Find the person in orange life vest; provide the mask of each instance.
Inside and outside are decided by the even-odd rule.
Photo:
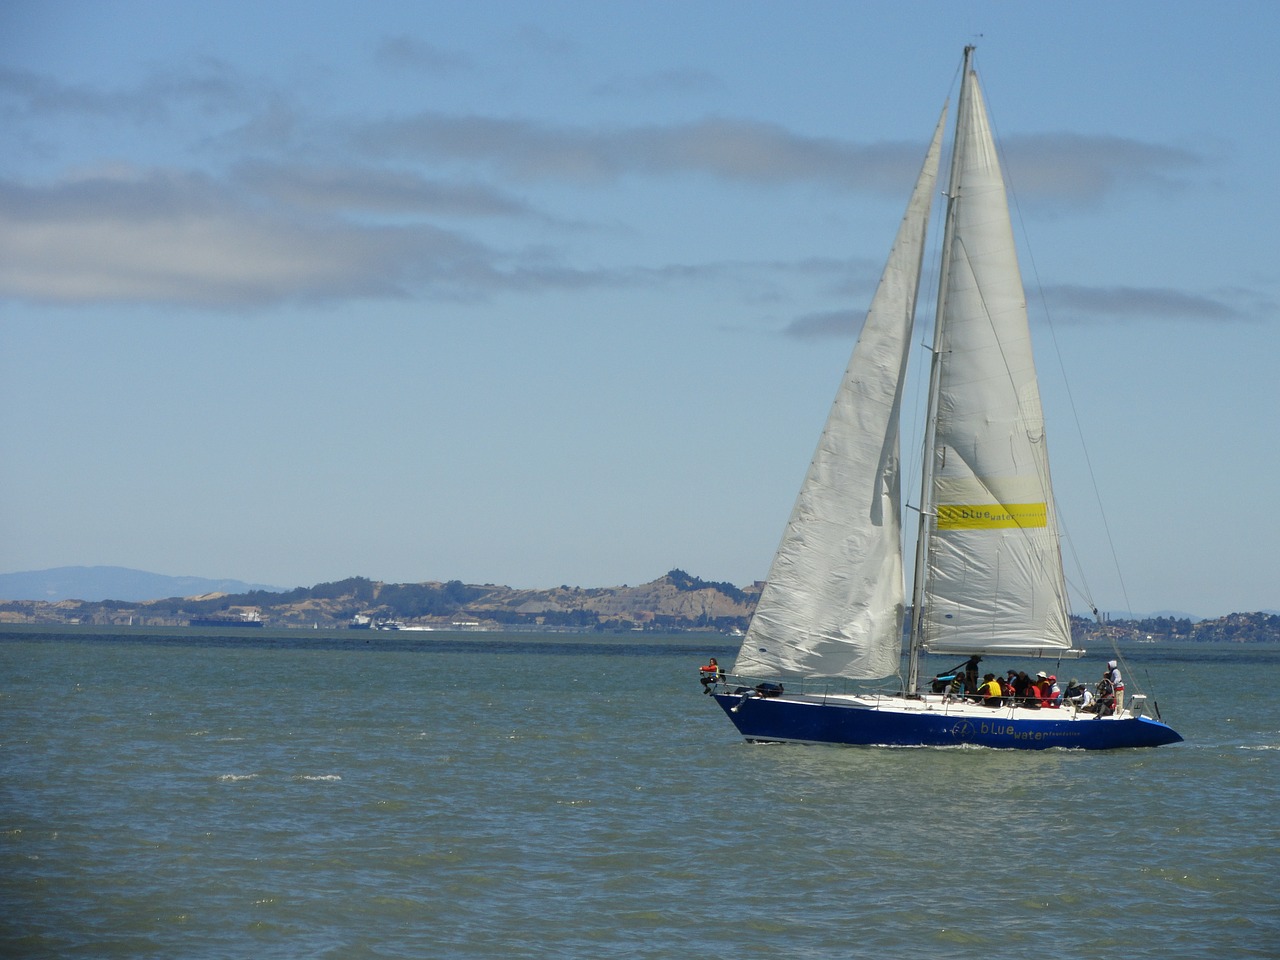
[[[1054,678],[1049,677],[1045,672],[1041,671],[1036,674],[1035,686],[1037,691],[1036,697],[1040,706],[1046,708],[1053,708],[1058,706],[1054,693]]]
[[[710,694],[712,686],[718,681],[724,679],[724,673],[718,664],[716,658],[710,657],[708,664],[700,667],[700,681],[703,685],[704,689],[704,694]]]
[[[1035,709],[1040,709],[1041,705],[1041,681],[1038,677],[1033,679],[1029,679],[1029,684],[1022,706],[1026,708]]]
[[[1003,693],[1001,685],[993,673],[988,673],[983,677],[984,681],[978,691],[982,698],[982,702],[985,706],[998,707],[1003,703]]]
[[[1059,708],[1061,705],[1062,695],[1062,691],[1057,681],[1056,675],[1049,675],[1047,679],[1047,705],[1051,708]]]
[[[1124,694],[1124,685],[1116,660],[1110,660],[1107,665],[1108,670],[1107,676],[1111,683],[1115,696],[1115,712],[1119,713],[1123,710]]]

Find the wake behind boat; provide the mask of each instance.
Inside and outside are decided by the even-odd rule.
[[[845,681],[900,677],[905,600],[899,462],[899,418],[932,196],[936,186],[946,113],[944,109],[852,357],[784,534],[731,676],[719,675],[707,687],[745,738],[755,741],[903,745],[976,745],[1031,749],[1056,746],[1092,749],[1162,745],[1183,739],[1165,724],[1145,716],[1146,698],[1139,694],[1109,716],[1073,708],[1035,709],[1026,699],[1002,698],[979,704],[964,696],[920,692],[920,654],[1075,659],[1084,653],[1073,648],[1041,404],[1005,189],[969,46],[965,48],[950,169],[933,342],[908,662],[899,693],[848,693]]]

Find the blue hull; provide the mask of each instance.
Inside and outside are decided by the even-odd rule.
[[[1043,710],[1052,717],[1026,719],[1006,709],[969,708],[949,711],[945,708],[907,711],[826,701],[749,696],[718,693],[714,696],[744,738],[751,741],[900,746],[952,746],[969,744],[996,748],[1043,749],[1054,747],[1092,750],[1156,746],[1180,742],[1183,738],[1165,724],[1145,717],[1119,719],[1086,717],[1074,718],[1065,711]]]

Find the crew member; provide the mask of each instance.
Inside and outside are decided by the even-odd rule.
[[[704,694],[710,694],[715,683],[724,679],[724,672],[719,666],[715,657],[711,657],[706,665],[700,667],[700,681],[704,688]]]
[[[1123,710],[1124,696],[1124,684],[1122,680],[1117,661],[1112,659],[1107,665],[1107,676],[1110,681],[1115,697],[1115,703],[1114,710],[1117,715]]]

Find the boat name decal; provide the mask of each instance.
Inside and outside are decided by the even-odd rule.
[[[955,739],[968,740],[978,736],[1003,736],[1016,740],[1025,740],[1038,741],[1061,738],[1074,738],[1079,736],[1078,731],[1060,730],[1026,730],[1020,731],[1011,723],[1002,723],[982,721],[975,724],[966,720],[955,723],[950,732]]]
[[[961,504],[938,504],[937,509],[937,529],[985,529],[1047,527],[1047,510],[1045,502],[1032,503],[985,505]]]

